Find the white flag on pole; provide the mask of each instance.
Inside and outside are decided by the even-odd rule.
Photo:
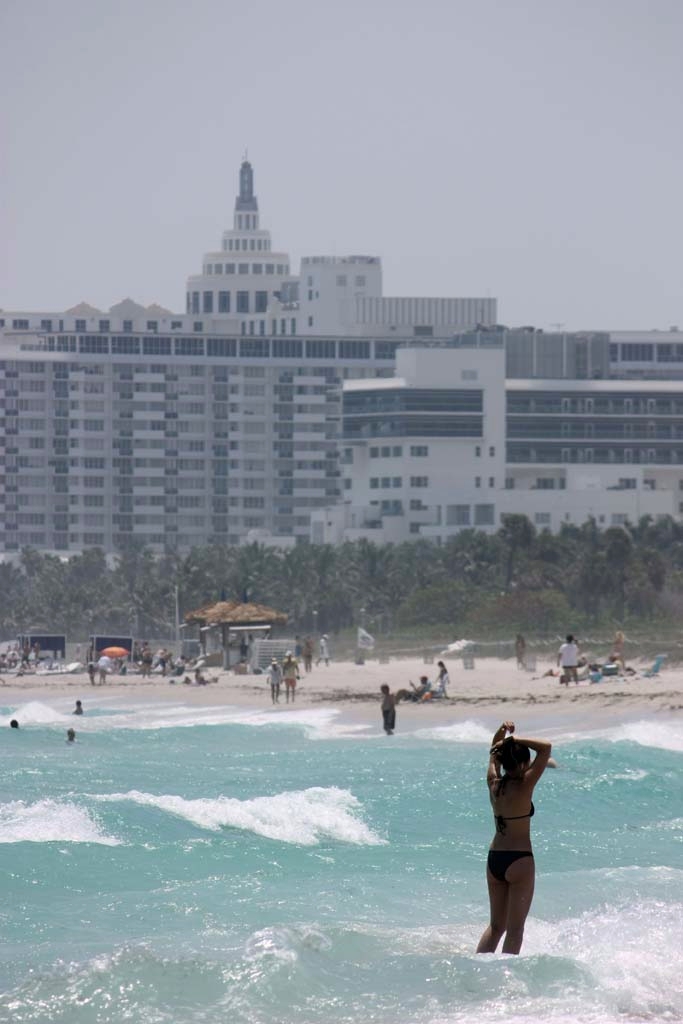
[[[375,645],[375,639],[366,631],[362,628],[358,626],[357,635],[357,645],[359,649],[372,650]]]

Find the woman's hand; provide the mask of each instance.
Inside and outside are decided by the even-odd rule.
[[[499,747],[507,734],[513,734],[515,726],[513,721],[504,721],[494,734],[492,738],[492,746],[490,752],[492,756],[495,750]]]

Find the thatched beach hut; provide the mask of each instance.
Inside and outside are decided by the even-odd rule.
[[[207,650],[207,636],[211,630],[220,630],[220,643],[224,668],[230,668],[232,664],[242,660],[239,652],[240,640],[244,637],[264,639],[269,636],[273,626],[287,622],[287,615],[267,606],[255,603],[232,600],[216,602],[199,608],[186,614],[185,621],[189,624],[198,624],[200,628],[200,640],[203,651]]]

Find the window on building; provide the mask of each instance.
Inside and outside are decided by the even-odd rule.
[[[360,287],[364,287],[366,284],[366,275],[355,275],[355,286]]]
[[[85,332],[87,328],[86,321],[85,319],[75,319],[75,332]],[[26,327],[28,327],[28,321],[25,321]],[[14,321],[12,325],[16,325],[17,321]]]
[[[495,515],[495,506],[491,504],[478,504],[474,506],[474,522],[475,526],[494,525]]]
[[[240,263],[238,267],[238,273],[241,275],[247,275],[249,272],[249,264],[245,263]]]
[[[490,446],[489,449],[489,455],[490,457],[494,457],[495,455],[495,448],[494,446]]]
[[[543,526],[549,526],[551,523],[551,514],[546,512],[537,512],[534,517],[534,521],[536,525]]]
[[[218,291],[218,313],[230,313],[230,291]]]
[[[481,478],[482,477],[479,476],[475,477],[475,488],[481,488]]]
[[[290,339],[274,339],[272,345],[273,356],[283,358],[292,358],[301,359],[303,354],[303,345],[300,340]]]
[[[471,513],[470,506],[466,504],[446,505],[446,525],[469,526],[471,522]]]
[[[203,294],[202,312],[209,314],[213,312],[213,292],[209,291],[204,291]]]
[[[339,342],[339,358],[343,360],[348,359],[364,359],[366,360],[370,358],[370,342],[366,341],[359,341],[343,340]]]
[[[122,321],[122,327],[123,333],[132,333],[133,329],[133,321],[128,319]]]
[[[254,263],[252,266],[252,273],[255,275],[261,275],[263,272],[263,264],[259,263]]]
[[[314,323],[314,319],[313,316],[309,315],[307,319],[308,327],[312,327]]]
[[[225,266],[225,273],[228,274],[234,274],[235,272],[235,264],[233,263],[226,263]]]
[[[428,446],[422,445],[414,445],[410,447],[410,455],[414,457],[427,457],[429,453],[429,450]]]
[[[373,489],[377,489],[379,486],[379,478],[370,478],[370,488]]]
[[[267,310],[268,304],[268,291],[255,291],[255,304],[254,311],[257,313],[263,313]]]
[[[334,359],[337,353],[336,343],[333,341],[306,341],[306,359]]]
[[[269,339],[256,338],[252,339],[240,339],[240,357],[269,358],[270,354],[270,343]],[[246,369],[261,369],[259,368],[245,368],[245,376],[247,376]],[[256,376],[256,374],[248,374],[251,376]]]
[[[422,487],[429,487],[429,480],[427,476],[410,476],[410,486],[415,488]]]
[[[510,490],[515,489],[515,477],[507,477],[505,481],[505,488]]]
[[[339,287],[347,287],[347,275],[341,274],[336,276],[336,285]]]
[[[158,328],[158,321],[154,320],[149,320],[146,324],[147,331],[152,332],[157,332]]]
[[[236,313],[249,313],[249,291],[238,291],[236,298]]]
[[[481,457],[481,446],[475,446],[475,456],[477,457]]]

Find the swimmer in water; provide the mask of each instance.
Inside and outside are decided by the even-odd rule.
[[[67,743],[71,743],[75,742],[76,738],[76,734],[74,728],[69,728],[67,731]]]
[[[19,724],[17,720],[13,718],[10,722],[10,728],[15,729],[19,729]]]
[[[78,715],[82,715],[83,713],[82,704],[81,700],[76,700],[76,705],[74,710],[71,714]]]

